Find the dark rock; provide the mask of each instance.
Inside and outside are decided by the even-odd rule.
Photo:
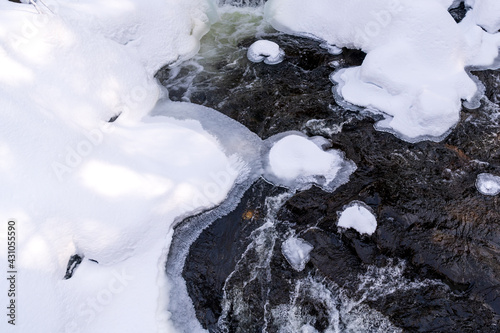
[[[75,254],[71,256],[68,262],[66,272],[64,278],[65,279],[70,279],[73,275],[76,269],[81,263],[84,257],[77,254]]]
[[[340,108],[332,97],[329,75],[335,68],[328,65],[335,59],[340,67],[358,65],[363,61],[364,53],[346,50],[339,56],[330,55],[313,40],[279,35],[268,38],[279,43],[287,55],[284,62],[275,66],[250,63],[243,55],[235,67],[221,61],[218,76],[202,75],[196,79],[191,101],[212,107],[239,121],[263,138],[288,130],[302,130],[309,135],[321,135],[330,139],[333,148],[342,150],[359,167],[348,182],[333,193],[326,193],[316,187],[297,193],[286,202],[278,213],[273,244],[269,244],[270,262],[247,284],[248,276],[255,273],[251,268],[256,259],[249,256],[248,266],[241,267],[227,280],[249,242],[249,233],[263,224],[262,215],[249,225],[241,219],[243,212],[261,207],[265,196],[274,192],[270,189],[250,191],[236,211],[207,228],[193,245],[184,272],[190,294],[194,301],[198,319],[212,331],[217,329],[217,321],[223,311],[221,305],[224,282],[226,292],[244,291],[247,307],[244,311],[235,310],[236,304],[230,302],[225,321],[230,332],[260,332],[265,318],[269,332],[278,331],[278,325],[264,309],[289,303],[294,293],[293,284],[307,276],[318,274],[356,297],[359,276],[366,272],[368,266],[385,267],[393,259],[406,261],[405,277],[412,281],[431,279],[447,284],[429,285],[415,289],[397,291],[365,302],[372,308],[389,317],[392,323],[409,332],[494,332],[498,330],[500,311],[500,216],[499,197],[482,196],[474,186],[477,173],[488,172],[500,175],[500,71],[473,72],[487,87],[480,109],[473,110],[463,109],[460,123],[443,142],[408,143],[373,128],[374,119]],[[337,227],[337,213],[353,200],[363,201],[372,208],[378,220],[377,231],[371,236],[361,235],[353,230],[338,232]],[[303,272],[295,272],[281,255],[281,242],[290,230],[314,245],[310,261]],[[314,326],[320,331],[326,327],[324,305],[301,297],[302,311],[316,317]],[[459,19],[465,9],[460,7],[450,12]],[[243,54],[253,40],[239,42]],[[171,98],[183,99],[184,91],[171,92]],[[156,75],[162,82],[167,76],[164,71]],[[316,125],[307,122],[312,119],[317,119]]]

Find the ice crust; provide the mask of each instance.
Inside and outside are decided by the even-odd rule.
[[[494,196],[500,194],[500,176],[496,176],[492,174],[488,173],[482,173],[477,176],[476,183],[476,187],[481,194],[485,195]]]
[[[260,40],[253,43],[249,48],[247,54],[248,59],[252,62],[258,63],[263,61],[269,65],[274,65],[280,63],[284,60],[285,54],[283,50],[275,42],[264,40]]]
[[[314,184],[329,192],[335,191],[335,189],[349,180],[349,176],[356,170],[356,166],[352,161],[345,159],[341,151],[330,149],[324,151],[323,146],[328,146],[328,141],[320,137],[315,137],[309,138],[300,132],[290,131],[273,136],[266,140],[265,145],[266,145],[264,161],[264,178],[275,184],[284,186],[293,190],[303,190],[309,188]]]
[[[500,2],[493,0],[467,1],[472,8],[460,25],[456,23],[446,10],[455,3],[451,1],[426,0],[416,1],[357,0],[353,1],[331,0],[316,0],[312,2],[297,0],[269,0],[265,6],[265,17],[276,29],[287,33],[315,38],[340,48],[344,47],[364,50],[367,55],[361,66],[342,69],[332,75],[336,90],[335,95],[350,104],[362,107],[372,112],[382,113],[387,120],[378,124],[378,128],[395,134],[405,140],[414,142],[426,139],[441,140],[458,123],[462,100],[470,101],[476,96],[477,87],[466,71],[467,67],[484,68],[498,66],[495,62],[500,44],[500,34],[498,30],[500,18]]]
[[[292,266],[294,270],[298,271],[302,271],[305,267],[307,263],[310,259],[310,253],[314,247],[308,242],[300,238],[294,237],[290,237],[282,243],[282,252],[288,263]]]
[[[345,228],[352,228],[356,230],[361,234],[371,235],[375,232],[377,225],[376,217],[373,214],[371,210],[367,205],[362,202],[354,201],[346,206],[343,211],[339,213],[338,227]]]

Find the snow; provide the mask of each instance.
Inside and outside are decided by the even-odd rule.
[[[346,182],[357,167],[337,150],[327,149],[327,139],[309,138],[298,132],[284,133],[263,141],[246,128],[206,107],[168,101],[152,75],[163,65],[174,66],[197,53],[200,39],[218,17],[213,0],[108,0],[71,0],[63,2],[45,0],[53,13],[39,14],[34,6],[6,1],[0,2],[0,217],[0,247],[6,249],[6,221],[15,219],[17,235],[18,320],[14,328],[2,321],[1,332],[176,332],[168,310],[173,286],[167,278],[164,267],[176,222],[221,204],[236,186],[262,175],[274,183],[299,191],[315,184],[330,192]],[[489,67],[498,54],[498,4],[493,0],[467,1],[473,8],[459,26],[444,14],[451,1],[422,0],[419,4],[399,3],[389,7],[381,0],[351,2],[316,0],[312,6],[297,0],[270,0],[266,6],[267,16],[274,26],[287,32],[313,36],[327,42],[332,53],[343,47],[361,48],[369,54],[361,67],[347,69],[334,75],[340,93],[347,102],[383,112],[389,117],[386,127],[410,139],[442,135],[457,122],[461,99],[471,100],[477,88],[464,70],[465,66]],[[342,212],[338,226],[355,228],[362,233],[374,233],[376,218],[359,202]],[[291,265],[299,268],[306,263],[311,245],[297,237],[282,244]],[[283,56],[278,46],[262,40],[252,49],[272,63]],[[68,259],[76,253],[84,258],[70,279],[64,280]],[[490,191],[499,184],[488,178],[477,186]],[[380,32],[366,39],[366,22]],[[1,269],[7,272],[5,251],[0,253]],[[1,279],[0,288],[7,291],[7,279]],[[193,311],[184,314],[194,321]],[[8,304],[5,293],[1,304]]]
[[[274,42],[265,40],[258,40],[251,45],[248,50],[247,55],[248,59],[252,62],[258,63],[263,61],[269,65],[274,65],[280,63],[284,60],[285,55],[284,51],[280,48],[278,44]]]
[[[195,53],[201,36],[210,22],[210,10],[205,1],[70,1],[62,3],[46,0],[54,14],[38,15],[33,5],[0,2],[0,161],[0,222],[0,247],[6,248],[6,221],[15,218],[17,235],[17,326],[1,322],[1,332],[174,332],[166,309],[169,299],[164,266],[175,223],[183,217],[220,204],[236,182],[248,176],[253,165],[246,165],[246,156],[226,147],[198,121],[149,114],[163,93],[151,74],[162,65],[179,61]],[[85,257],[71,279],[64,280],[68,259],[75,254]],[[1,269],[6,272],[6,252],[0,253]],[[2,278],[0,289],[7,290],[7,280]],[[2,293],[1,302],[7,304],[7,295]],[[175,104],[162,103],[161,107],[167,109]],[[196,107],[186,104],[184,110]]]
[[[476,187],[481,194],[485,195],[494,196],[500,194],[500,176],[496,176],[492,174],[488,173],[482,173],[477,176],[476,185]]]
[[[299,271],[303,270],[310,259],[310,253],[313,249],[312,245],[306,241],[300,238],[290,237],[282,243],[282,252],[288,263],[292,266],[294,270]]]
[[[352,228],[356,230],[361,234],[366,234],[371,235],[375,232],[377,225],[376,217],[373,214],[371,210],[367,205],[362,202],[356,201],[352,201],[348,206],[344,207],[343,211],[339,213],[338,227],[345,228]]]
[[[354,109],[361,107],[373,113],[382,113],[386,120],[377,124],[378,129],[393,133],[405,140],[413,142],[428,139],[439,141],[458,123],[462,100],[472,101],[478,92],[475,82],[467,73],[465,67],[494,67],[500,45],[500,33],[496,33],[500,22],[500,6],[497,0],[477,0],[468,4],[473,7],[461,23],[457,24],[446,10],[454,2],[433,0],[413,1],[360,0],[354,1],[330,0],[316,0],[312,3],[299,0],[269,0],[265,6],[265,17],[276,29],[288,33],[317,39],[340,48],[344,47],[363,50],[367,55],[361,66],[340,69],[330,77],[337,84],[334,93],[339,102]]]
[[[286,132],[270,138],[266,142],[270,145],[267,161],[268,161],[264,177],[273,183],[297,190],[308,189],[313,183],[330,192],[339,186],[347,182],[350,175],[356,168],[353,162],[345,159],[342,152],[333,149],[325,150],[321,146],[328,144],[327,140],[319,137],[313,138],[309,138],[298,132]]]

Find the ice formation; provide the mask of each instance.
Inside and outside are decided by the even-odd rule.
[[[290,237],[282,243],[282,252],[284,256],[290,265],[297,271],[302,271],[305,267],[307,263],[310,259],[310,253],[314,247],[310,243],[300,238],[294,237]]]
[[[377,128],[391,132],[408,141],[417,141],[425,139],[441,140],[459,120],[461,100],[473,101],[478,90],[475,83],[466,71],[465,67],[494,67],[500,45],[499,20],[500,14],[499,2],[495,0],[466,1],[472,8],[458,25],[447,11],[453,1],[424,0],[420,1],[382,0],[359,0],[353,1],[331,0],[317,0],[313,2],[305,2],[301,0],[269,0],[265,6],[266,19],[277,29],[284,32],[318,39],[332,45],[363,50],[367,55],[361,66],[342,69],[332,75],[332,80],[337,83],[334,94],[345,104],[363,107],[373,113],[382,113],[387,119],[377,124]]]
[[[253,43],[249,48],[247,54],[248,59],[252,62],[258,63],[263,61],[269,65],[274,65],[280,63],[284,60],[285,54],[283,50],[275,42],[264,40],[260,40]]]
[[[500,177],[489,173],[482,173],[477,176],[476,185],[476,187],[481,194],[486,195],[494,196],[500,194]]]
[[[319,137],[313,138],[309,138],[298,132],[287,132],[275,136],[268,139],[266,143],[270,146],[265,167],[264,177],[275,184],[280,185],[296,190],[301,190],[309,188],[313,183],[330,192],[348,181],[350,175],[356,168],[354,163],[345,159],[342,152],[333,149],[325,150],[321,146],[328,144],[327,140]]]
[[[367,205],[362,202],[354,201],[344,208],[344,210],[339,214],[338,227],[345,228],[352,228],[356,230],[361,234],[365,234],[372,235],[375,231],[377,226],[377,222],[375,217]]]

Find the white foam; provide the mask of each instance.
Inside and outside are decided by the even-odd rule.
[[[265,40],[258,40],[251,45],[248,50],[247,55],[248,59],[252,62],[258,63],[263,61],[269,65],[273,65],[281,63],[284,59],[285,55],[284,51],[280,48],[278,44],[274,42]]]
[[[338,227],[345,228],[352,228],[356,230],[361,234],[366,234],[371,235],[375,232],[377,225],[376,217],[374,215],[367,205],[362,202],[354,201],[345,207],[343,211],[339,214]]]
[[[489,173],[482,173],[477,176],[476,185],[476,187],[481,194],[485,195],[494,196],[499,194],[500,192],[500,177]]]

